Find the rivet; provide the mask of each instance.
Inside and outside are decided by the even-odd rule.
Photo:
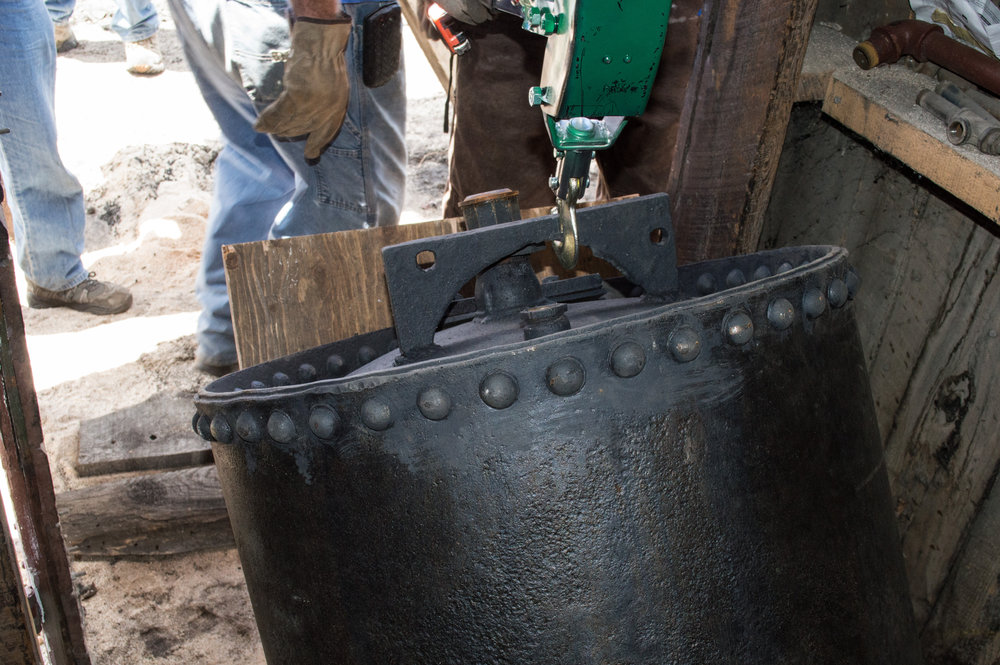
[[[211,441],[212,437],[209,418],[204,415],[202,415],[197,418],[196,425],[196,430],[201,437],[207,441]]]
[[[308,421],[309,427],[313,434],[322,439],[331,439],[340,427],[340,420],[339,416],[335,410],[327,406],[322,405],[318,405],[313,407],[310,412]]]
[[[418,409],[427,419],[437,421],[444,419],[449,415],[452,404],[450,396],[443,390],[439,388],[434,387],[423,390],[418,396],[417,401]]]
[[[754,280],[760,280],[768,278],[772,275],[770,268],[766,265],[759,265],[755,270],[752,276]]]
[[[646,361],[645,352],[642,346],[638,343],[629,341],[618,345],[611,354],[611,367],[613,372],[618,376],[622,378],[630,378],[639,374],[644,368]]]
[[[735,345],[742,345],[748,343],[753,337],[754,332],[752,319],[746,312],[740,311],[732,311],[726,317],[723,326],[728,340]]]
[[[303,363],[298,367],[297,376],[300,383],[305,383],[314,381],[318,375],[316,368],[312,365],[308,363]]]
[[[571,357],[565,357],[555,362],[549,366],[546,372],[546,380],[549,390],[553,393],[560,396],[568,396],[577,393],[585,383],[586,376],[584,367],[578,359]]]
[[[746,284],[746,279],[742,270],[735,268],[728,273],[726,279],[726,283],[728,287],[732,288]]]
[[[242,439],[249,442],[256,442],[260,440],[261,434],[257,421],[249,412],[243,412],[237,417],[235,429],[238,436]]]
[[[191,424],[193,432],[200,435],[198,428],[198,423],[200,416],[196,411],[193,415]]]
[[[697,279],[696,286],[700,295],[707,295],[713,293],[716,289],[716,283],[715,276],[710,273],[704,273]]]
[[[785,261],[778,266],[777,273],[780,274],[793,270],[794,266],[789,262]]]
[[[777,298],[769,304],[767,311],[767,317],[772,326],[779,330],[785,330],[791,326],[794,321],[795,315],[794,307],[790,301],[785,298]]]
[[[250,384],[250,389],[263,389],[268,386],[263,382],[258,380],[253,380]]]
[[[289,415],[281,411],[273,411],[270,416],[267,423],[267,430],[270,437],[279,443],[290,443],[295,437],[295,426],[293,421]]]
[[[378,353],[371,346],[365,345],[358,350],[358,357],[359,365],[365,365],[376,359],[378,357]]]
[[[510,406],[517,400],[519,390],[516,380],[505,372],[497,371],[484,378],[479,387],[480,397],[487,405],[495,409],[504,409]]]
[[[845,276],[845,280],[848,290],[849,298],[853,300],[860,286],[860,276],[852,269],[847,272]]]
[[[382,431],[388,429],[393,423],[393,418],[391,410],[388,405],[378,399],[372,398],[364,402],[361,407],[361,418],[363,423],[369,428],[376,431]]]
[[[213,438],[217,441],[224,443],[229,443],[232,439],[232,429],[227,419],[222,414],[217,414],[212,419],[210,425],[210,431]]]
[[[833,308],[839,308],[846,304],[849,297],[849,293],[848,288],[845,282],[839,278],[835,278],[830,283],[827,290],[827,297],[830,304]]]
[[[804,312],[809,318],[814,319],[822,315],[826,309],[826,296],[817,288],[810,288],[803,294],[802,307]]]
[[[276,372],[272,377],[272,381],[274,386],[284,386],[291,385],[291,379],[288,375],[283,372]]]
[[[343,375],[345,371],[345,362],[341,355],[333,354],[326,359],[326,370],[331,377],[339,377]]]
[[[697,332],[691,328],[686,326],[677,329],[671,335],[668,341],[668,345],[673,356],[678,362],[686,363],[692,361],[697,358],[700,353],[701,343],[700,338]]]

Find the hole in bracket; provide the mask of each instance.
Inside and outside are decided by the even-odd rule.
[[[667,236],[665,229],[661,227],[659,227],[652,230],[649,235],[650,242],[655,245],[662,245],[665,243]]]
[[[436,263],[436,256],[434,252],[430,250],[422,250],[416,256],[416,263],[417,267],[426,272],[432,269]]]

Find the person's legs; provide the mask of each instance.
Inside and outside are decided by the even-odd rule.
[[[215,184],[200,268],[196,284],[196,294],[202,307],[197,329],[199,367],[207,371],[221,372],[231,368],[237,361],[221,248],[225,244],[265,239],[279,210],[288,203],[294,190],[294,176],[273,146],[269,137],[253,130],[252,123],[256,116],[256,108],[244,90],[227,71],[223,56],[227,50],[223,30],[223,13],[218,4],[201,2],[185,3],[180,0],[171,0],[170,8],[189,64],[205,101],[222,129],[223,147],[215,164]],[[262,21],[251,21],[259,26],[271,22],[265,14]]]
[[[317,164],[311,165],[304,160],[304,141],[275,141],[274,145],[296,175],[296,191],[292,205],[271,230],[271,237],[285,237],[397,224],[402,209],[405,186],[406,155],[405,136],[405,81],[403,64],[388,82],[377,88],[367,88],[362,81],[363,26],[365,17],[382,7],[395,4],[391,2],[343,3],[343,10],[353,17],[353,26],[346,53],[351,92],[347,113],[343,127]]]
[[[0,127],[11,131],[0,136],[0,166],[13,217],[16,251],[19,264],[30,282],[49,290],[60,291],[74,287],[88,278],[79,258],[84,246],[85,215],[82,189],[76,178],[66,170],[58,155],[54,111],[55,48],[51,20],[41,0],[22,2],[0,0],[0,99]]]
[[[58,24],[67,23],[72,15],[75,8],[76,0],[45,0],[44,4],[52,23]]]
[[[158,31],[159,25],[158,13],[151,0],[117,0],[117,8],[112,21],[112,28],[124,42],[137,42],[151,37]],[[50,1],[64,1],[62,0],[46,0]]]

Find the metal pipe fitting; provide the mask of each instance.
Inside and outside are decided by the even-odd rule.
[[[946,134],[949,142],[958,145],[969,143],[974,145],[982,152],[993,155],[1000,154],[1000,125],[982,117],[972,109],[958,106],[944,97],[928,89],[917,94],[916,103],[944,121],[946,125]]]
[[[1000,62],[975,49],[946,36],[940,26],[918,20],[905,20],[894,22],[874,29],[868,40],[858,45],[853,52],[854,61],[863,69],[867,70],[882,64],[896,63],[899,58],[908,55],[921,62],[929,61],[941,66],[996,94],[1000,94]]]

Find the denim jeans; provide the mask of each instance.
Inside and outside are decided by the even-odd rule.
[[[17,260],[28,279],[41,287],[56,291],[72,288],[88,277],[79,258],[84,245],[85,212],[82,189],[77,179],[67,171],[58,154],[53,102],[54,98],[56,55],[52,25],[42,0],[0,0],[0,127],[11,131],[0,136],[0,169],[12,214]]]
[[[392,2],[343,3],[343,10],[353,17],[353,26],[346,53],[351,93],[343,128],[315,166],[305,163],[303,141],[285,141],[255,132],[252,126],[260,110],[280,95],[284,55],[289,51],[288,5],[282,0],[170,0],[170,8],[188,60],[203,97],[222,129],[223,146],[215,165],[215,184],[196,292],[203,309],[196,331],[200,358],[220,366],[237,360],[221,250],[225,244],[397,224],[403,201],[406,157],[404,73],[402,67],[387,84],[371,90],[362,83],[362,22],[371,12]]]
[[[117,0],[117,9],[112,20],[112,28],[124,42],[133,42],[145,39],[156,33],[159,27],[159,19],[158,14],[151,0]],[[75,8],[76,0],[45,0],[45,4],[52,22],[57,23],[63,23],[69,20]]]

